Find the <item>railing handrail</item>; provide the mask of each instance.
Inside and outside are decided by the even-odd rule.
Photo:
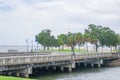
[[[54,61],[52,62],[57,61],[63,61],[67,60],[72,61],[72,60],[81,59],[94,58],[98,58],[109,57],[113,57],[118,55],[115,53],[95,53],[93,54],[75,54],[75,56],[73,59],[72,54],[57,54],[51,55],[53,54],[46,55],[42,55],[36,54],[35,56],[35,54],[18,56],[11,56],[13,55],[9,56],[0,57],[0,67],[2,64],[6,65],[10,65],[15,64],[14,62],[16,61],[13,61],[18,59],[19,60],[22,60],[18,62],[22,64],[26,64],[29,63],[27,62],[32,63],[31,61],[33,61],[37,63],[37,62],[41,63],[39,62],[45,62]],[[17,62],[16,64],[18,64]],[[24,59],[26,60],[23,60]],[[40,60],[37,60],[38,59]],[[29,61],[26,61],[27,60]]]

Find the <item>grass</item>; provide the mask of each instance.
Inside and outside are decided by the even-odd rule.
[[[79,49],[75,48],[75,52],[77,52],[86,53],[87,51],[82,49],[81,48],[79,52]],[[60,52],[71,52],[71,49],[63,49],[65,50],[60,50]],[[58,49],[54,49],[54,52],[59,52],[59,50]]]
[[[84,53],[82,54],[86,53],[84,54],[89,53],[96,53],[96,52],[91,50],[90,52],[90,49],[87,53],[87,50],[83,49],[80,49],[80,52],[78,48],[75,48],[75,53]],[[53,52],[59,52],[59,49],[58,48],[54,48],[52,52],[52,49],[48,50],[43,51],[45,50],[41,50],[38,52],[44,52],[48,53]],[[67,53],[72,53],[70,48],[65,48],[64,50],[60,49],[60,52],[66,53],[69,52]],[[120,49],[119,51],[113,50],[112,51],[113,52],[120,52]],[[108,52],[112,52],[110,51],[108,51]]]
[[[82,49],[80,49],[80,52],[78,48],[75,48],[75,53],[79,53],[77,52],[82,53],[88,53],[86,50]],[[47,53],[51,52],[59,52],[59,49],[53,49],[53,51],[52,50],[52,49],[44,51]],[[69,48],[63,50],[61,49],[60,48],[60,52],[71,52],[71,49],[67,49]],[[40,50],[40,52],[45,52],[42,50]]]
[[[37,80],[35,79],[23,78],[14,77],[6,76],[0,76],[0,80]]]

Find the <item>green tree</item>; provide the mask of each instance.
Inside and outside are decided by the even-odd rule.
[[[102,31],[101,35],[99,39],[100,39],[100,42],[102,46],[106,46],[110,47],[111,45],[110,41],[111,42],[109,39],[111,38],[112,30],[111,32],[110,28],[106,27],[103,27],[101,31]]]
[[[58,42],[61,47],[62,45],[62,50],[64,50],[64,45],[66,44],[67,36],[65,34],[62,34],[58,35],[57,39],[58,37]]]
[[[77,34],[76,32],[76,41],[79,47],[79,51],[80,51],[80,47],[83,42],[83,37],[82,33],[78,32]]]
[[[118,40],[118,52],[120,52],[120,34],[117,34]]]
[[[101,45],[104,46],[112,47],[113,45],[116,49],[118,48],[116,48],[118,44],[119,46],[119,35],[114,32],[114,31],[107,27],[104,27],[102,30],[102,32],[100,40]]]
[[[51,46],[51,30],[49,29],[45,29],[41,31],[36,37],[38,39],[36,39],[40,45],[41,44],[44,48],[44,52],[47,46],[48,51],[50,46]]]
[[[60,47],[62,43],[63,45],[62,39],[61,38],[57,38],[58,48],[59,46],[59,53],[60,51]]]
[[[53,51],[53,47],[58,47],[58,43],[56,38],[53,36],[51,36],[51,41],[52,53]]]
[[[118,47],[120,44],[120,34],[117,34],[118,40]]]
[[[87,30],[85,30],[84,35],[84,39],[83,39],[86,46],[86,49],[88,53],[88,42],[90,42],[90,35]]]
[[[73,33],[69,32],[67,36],[67,45],[71,47],[71,50],[74,54],[75,45],[77,44],[76,37],[76,33]]]
[[[87,31],[86,29],[87,32],[90,36],[90,43],[95,45],[96,49],[96,53],[98,50],[99,45],[100,47],[99,42],[100,37],[101,33],[101,29],[104,28],[100,25],[98,25],[90,24],[88,27]]]
[[[118,34],[114,33],[112,39],[113,39],[112,46],[114,46],[117,52],[117,45],[119,45],[119,38]]]

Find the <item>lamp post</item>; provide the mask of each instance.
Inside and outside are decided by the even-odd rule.
[[[27,45],[27,53],[29,50],[29,45],[28,41],[29,41],[27,38],[25,42],[27,43],[26,47]]]
[[[31,53],[33,50],[33,40],[31,40],[31,48],[32,46]]]
[[[38,41],[37,43],[37,52],[38,50]]]
[[[38,50],[38,36],[35,36],[35,41],[37,44],[37,52]]]

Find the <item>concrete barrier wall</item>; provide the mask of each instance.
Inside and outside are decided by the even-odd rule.
[[[55,56],[51,55],[34,55],[32,56],[17,56],[3,57],[0,58],[0,66],[11,65],[16,65],[23,64],[27,64],[40,63],[49,62],[62,61],[71,60],[71,55],[53,55]]]
[[[117,55],[114,53],[95,53],[93,54],[78,54],[76,55],[76,59],[80,59],[93,58],[100,58],[113,57]]]
[[[39,55],[35,54],[37,55],[33,54],[32,55],[30,54],[31,55],[14,56],[0,57],[0,66],[14,65],[25,64],[29,64],[40,63],[51,62],[64,61],[69,60],[70,61],[74,60],[87,59],[92,58],[90,59],[95,58],[103,58],[110,57],[108,58],[112,57],[116,57],[118,55],[115,53],[98,53],[94,54],[76,54],[74,57],[70,54],[64,54],[50,55]]]

